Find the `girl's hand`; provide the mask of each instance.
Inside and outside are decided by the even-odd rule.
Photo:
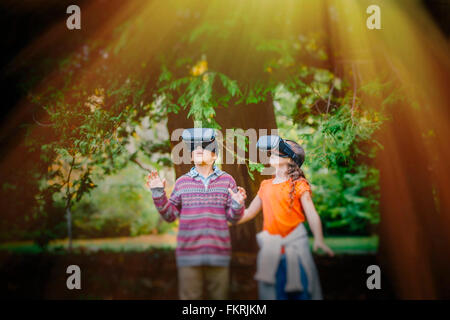
[[[164,188],[166,183],[166,179],[161,180],[157,171],[156,170],[152,170],[150,174],[148,175],[146,184],[148,189],[160,187]]]
[[[245,189],[244,189],[241,187],[237,187],[237,189],[238,189],[236,193],[230,188],[228,188],[228,192],[229,191],[232,198],[233,199],[242,205],[244,205],[246,197],[247,197]]]
[[[326,253],[330,256],[334,256],[334,252],[322,241],[320,241],[314,240],[313,250],[316,252],[319,249],[323,250]]]

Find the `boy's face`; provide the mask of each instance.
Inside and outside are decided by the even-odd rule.
[[[203,150],[201,146],[197,146],[191,154],[191,157],[194,164],[203,165],[212,165],[217,158],[216,154],[210,150],[204,149]]]

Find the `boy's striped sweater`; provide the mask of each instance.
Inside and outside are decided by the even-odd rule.
[[[236,223],[243,215],[245,208],[231,198],[228,188],[237,191],[236,183],[232,176],[216,168],[208,183],[204,184],[196,171],[192,170],[177,179],[172,194],[168,200],[163,188],[152,188],[152,196],[156,207],[164,220],[171,222],[179,218],[179,231],[177,237],[176,260],[178,266],[198,266],[202,265],[229,266],[231,251],[231,241],[227,222]]]

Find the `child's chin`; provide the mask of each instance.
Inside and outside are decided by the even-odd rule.
[[[202,157],[198,157],[200,158],[194,158],[193,162],[195,162],[193,163],[197,165],[201,165],[205,164],[205,161],[203,161]]]
[[[280,164],[275,162],[271,162],[269,163],[270,167],[277,168],[279,165]]]

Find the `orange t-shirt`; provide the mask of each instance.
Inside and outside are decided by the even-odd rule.
[[[305,217],[300,200],[301,195],[306,191],[312,192],[306,179],[301,178],[295,182],[295,190],[293,194],[293,199],[292,208],[290,208],[290,199],[291,183],[289,179],[281,183],[273,184],[273,178],[271,179],[267,179],[262,181],[259,189],[258,194],[262,202],[263,215],[264,219],[263,226],[263,230],[267,230],[271,234],[278,234],[284,237],[287,235],[301,223],[305,221]]]

